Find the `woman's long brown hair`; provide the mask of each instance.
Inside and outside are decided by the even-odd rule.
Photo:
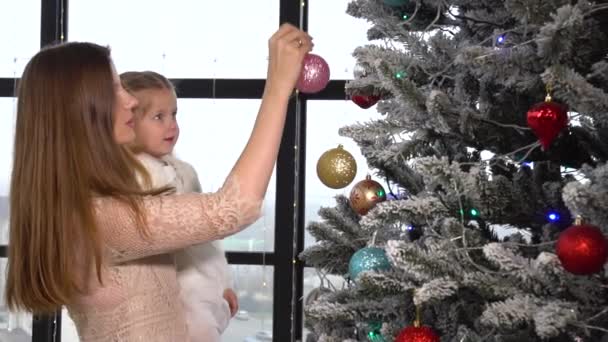
[[[128,204],[138,219],[140,232],[145,233],[144,217],[141,208],[141,191],[134,172],[147,173],[126,149],[115,142],[113,112],[116,101],[109,49],[90,43],[67,43],[42,50],[30,60],[19,83],[13,166],[10,193],[10,232],[9,255],[5,298],[9,309],[41,313],[53,312],[85,290],[83,280],[93,275],[95,269],[97,279],[101,281],[103,248],[99,228],[95,222],[93,201],[96,196],[110,196]],[[92,273],[83,275],[82,265]]]

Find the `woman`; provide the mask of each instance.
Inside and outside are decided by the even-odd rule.
[[[53,312],[66,304],[83,341],[186,341],[187,332],[181,305],[178,299],[175,267],[167,253],[192,245],[234,234],[256,219],[275,163],[284,124],[288,101],[298,77],[304,56],[312,49],[311,37],[286,23],[269,39],[269,62],[266,86],[257,119],[248,142],[221,189],[213,194],[162,195],[167,189],[145,192],[140,189],[132,166],[137,164],[123,146],[134,140],[132,108],[138,103],[122,86],[106,49],[90,43],[70,43],[42,50],[28,64],[19,85],[14,157],[10,197],[10,239],[6,298],[9,308],[39,313]]]

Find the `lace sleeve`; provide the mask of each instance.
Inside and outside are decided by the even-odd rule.
[[[96,203],[96,217],[105,243],[114,262],[122,262],[147,256],[166,253],[195,244],[218,239],[236,233],[255,221],[260,215],[261,200],[247,199],[240,193],[238,178],[233,176],[227,179],[223,187],[215,193],[201,194],[192,193],[188,194],[149,197],[144,200],[144,211],[146,216],[148,236],[144,236],[137,230],[135,220],[128,206],[114,199],[108,198],[98,199]]]

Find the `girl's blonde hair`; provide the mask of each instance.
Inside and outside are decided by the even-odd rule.
[[[150,89],[167,89],[175,91],[175,88],[171,82],[164,76],[160,74],[153,71],[143,71],[141,72],[131,71],[120,74],[120,78],[123,85],[128,91],[133,92]]]
[[[124,88],[135,96],[137,92],[145,90],[169,90],[175,93],[175,87],[166,77],[153,71],[143,71],[139,72],[135,71],[121,73],[120,78]],[[145,112],[148,101],[144,98],[137,96],[140,103],[137,109],[141,112]]]

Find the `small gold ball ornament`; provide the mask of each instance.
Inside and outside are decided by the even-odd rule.
[[[352,209],[360,215],[366,215],[376,204],[386,200],[386,193],[382,185],[375,181],[368,175],[365,180],[358,182],[351,191],[350,196],[350,204]]]
[[[356,162],[352,154],[345,150],[341,144],[338,147],[327,151],[322,154],[317,163],[317,174],[322,183],[328,187],[334,189],[340,189],[349,185],[353,180],[357,172],[357,167]]]

